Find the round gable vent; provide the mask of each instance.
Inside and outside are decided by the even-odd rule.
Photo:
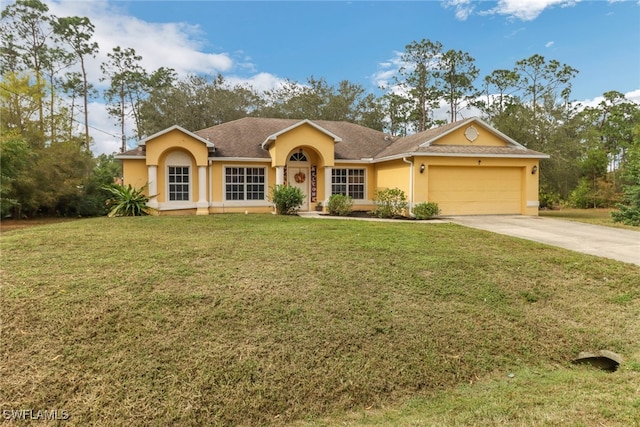
[[[464,135],[470,142],[474,142],[477,138],[479,134],[478,130],[473,126],[469,126],[465,131]]]

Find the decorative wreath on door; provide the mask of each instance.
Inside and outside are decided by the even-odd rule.
[[[306,178],[306,176],[303,172],[299,172],[294,175],[295,182],[298,183],[304,183]]]

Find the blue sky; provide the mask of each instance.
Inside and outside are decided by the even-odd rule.
[[[363,85],[368,91],[375,91],[398,66],[398,57],[408,43],[425,39],[441,42],[445,48],[466,51],[474,57],[482,77],[499,68],[513,68],[516,61],[538,54],[568,64],[580,71],[573,83],[573,99],[594,104],[605,91],[618,90],[640,101],[640,3],[635,1],[521,0],[478,1],[462,0],[430,1],[234,1],[86,1],[48,0],[51,12],[59,16],[77,15],[89,17],[96,27],[95,37],[102,51],[90,70],[99,86],[99,66],[113,46],[132,47],[143,57],[143,66],[150,71],[162,66],[174,68],[183,76],[189,73],[221,74],[230,81],[248,83],[261,90],[272,88],[285,79],[303,82],[310,76],[325,78],[331,85],[346,80]],[[100,145],[99,151],[109,152],[110,146]],[[113,125],[105,122],[96,125],[113,129]]]

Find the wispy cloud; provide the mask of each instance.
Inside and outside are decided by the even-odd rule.
[[[490,15],[500,15],[524,21],[530,21],[536,19],[545,9],[556,6],[563,7],[568,7],[573,6],[582,0],[499,0],[496,6],[486,10],[480,10],[476,12],[477,6],[481,6],[482,2],[475,2],[471,0],[442,0],[442,5],[446,8],[451,8],[455,10],[455,15],[458,20],[465,21],[474,13],[485,16]],[[609,2],[615,2],[623,0],[609,0]]]
[[[550,41],[546,43],[545,46],[547,48],[549,48],[553,46],[554,45],[554,41]]]
[[[443,0],[443,6],[447,8],[455,8],[455,15],[458,20],[465,21],[472,14],[475,9],[474,3],[470,0]]]
[[[393,78],[403,64],[402,57],[401,59],[403,53],[399,51],[393,51],[393,57],[384,62],[378,63],[378,69],[371,77],[371,81],[376,87],[387,88],[391,87],[394,83]]]
[[[99,65],[108,59],[106,55],[115,47],[132,48],[143,58],[141,65],[149,71],[162,67],[171,67],[180,75],[191,73],[216,73],[230,70],[236,65],[230,54],[224,52],[214,53],[206,52],[207,47],[202,29],[198,26],[180,22],[164,23],[153,23],[144,21],[129,15],[117,4],[101,1],[82,2],[74,1],[47,2],[52,14],[59,16],[87,16],[95,26],[94,40],[99,44],[100,50],[96,58],[89,63],[89,75],[97,78],[100,74]]]
[[[132,48],[142,57],[141,66],[150,73],[160,67],[173,68],[180,78],[191,74],[207,74],[212,75],[223,73],[227,81],[232,84],[248,84],[257,90],[263,91],[277,87],[285,80],[269,73],[257,72],[257,67],[243,51],[230,52],[218,51],[207,41],[205,31],[200,26],[182,22],[156,23],[142,20],[130,15],[122,3],[103,0],[84,1],[70,0],[44,0],[53,15],[61,17],[68,16],[79,16],[88,17],[96,29],[92,40],[99,44],[99,52],[97,56],[88,60],[87,67],[89,80],[94,87],[102,89],[109,83],[100,81],[101,74],[100,65],[108,60],[107,54],[115,47]],[[120,142],[113,120],[106,112],[104,103],[97,100],[89,104],[91,133],[95,141],[93,147],[94,153],[110,153],[118,150]]]
[[[575,6],[581,0],[499,0],[495,7],[478,13],[482,15],[501,15],[525,21],[531,21],[537,18],[545,9],[556,6],[565,7]]]

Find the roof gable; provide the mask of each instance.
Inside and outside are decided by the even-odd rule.
[[[436,131],[431,134],[427,134],[429,131],[424,132],[426,140],[420,144],[420,147],[427,147],[440,142],[447,137],[465,128],[465,139],[472,143],[473,143],[478,135],[467,134],[467,130],[475,124],[496,136],[505,143],[505,146],[513,148],[527,149],[526,148],[514,140],[491,126],[477,117],[472,117],[464,120],[451,123],[432,130]],[[466,143],[464,144],[446,144],[449,145],[467,145]]]
[[[376,161],[382,161],[393,158],[412,156],[495,156],[539,158],[548,158],[548,155],[530,150],[475,116],[467,119],[451,123],[408,136],[400,138],[375,156]],[[488,132],[495,137],[494,141],[499,140],[505,144],[487,143],[481,144],[473,143],[474,135],[464,135],[464,130],[472,125],[481,128],[482,132]]]
[[[138,144],[140,146],[145,146],[147,142],[169,133],[175,130],[177,130],[205,144],[206,147],[210,148],[214,148],[214,144],[210,141],[200,136],[185,129],[178,125],[174,125],[170,127],[160,131],[148,137],[144,137]]]
[[[305,119],[277,132],[270,135],[261,144],[262,148],[267,148],[271,142],[275,142],[278,137],[294,129],[306,124],[311,126],[330,137],[336,142],[341,142],[342,138],[336,135],[315,123],[307,119]]]

